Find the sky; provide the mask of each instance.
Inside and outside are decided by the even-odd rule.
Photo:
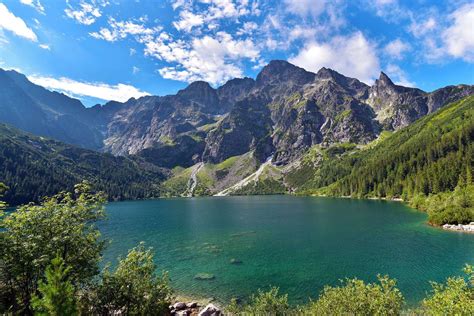
[[[32,82],[80,99],[88,106],[112,100],[125,101],[131,97],[173,94],[194,80],[204,80],[216,87],[235,77],[255,77],[265,64],[274,59],[282,59],[316,73],[321,67],[327,67],[371,85],[383,70],[395,83],[431,91],[444,86],[463,83],[474,84],[474,2],[463,0],[438,1],[420,0],[196,0],[0,0],[0,68],[14,69],[25,74]]]

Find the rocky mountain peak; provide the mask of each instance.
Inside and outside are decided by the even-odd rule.
[[[257,85],[261,86],[266,85],[270,85],[279,84],[283,82],[290,82],[297,85],[303,85],[314,80],[315,74],[307,71],[288,62],[283,60],[272,60],[268,65],[264,67],[257,77]]]
[[[179,90],[177,94],[183,97],[185,97],[191,94],[205,92],[210,93],[216,90],[211,87],[209,83],[205,81],[195,81],[191,83],[187,86],[187,87],[181,90]]]
[[[362,82],[357,79],[344,76],[338,72],[329,68],[323,67],[317,72],[316,77],[316,82],[328,81],[328,83],[332,83],[337,85],[338,87],[342,87],[345,91],[355,97],[360,98],[364,96],[368,88],[368,86]]]
[[[342,76],[342,75],[335,71],[329,68],[323,67],[316,73],[317,78],[320,79],[335,79]]]
[[[230,80],[216,90],[220,100],[220,105],[221,111],[228,112],[235,103],[241,100],[248,95],[255,86],[255,80],[251,78],[246,77],[244,78],[238,78]]]
[[[387,86],[395,86],[395,85],[392,81],[388,76],[387,74],[386,74],[382,71],[380,74],[379,79],[377,79],[375,83],[376,85]]]
[[[177,95],[185,99],[196,102],[203,106],[208,107],[215,107],[219,102],[216,90],[210,86],[208,82],[202,81],[194,81],[184,89],[178,91]]]

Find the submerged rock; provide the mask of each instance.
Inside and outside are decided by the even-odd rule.
[[[235,258],[232,258],[230,261],[231,264],[238,265],[244,263],[240,260]]]
[[[194,279],[199,280],[211,280],[215,279],[215,276],[213,274],[205,273],[199,273],[194,276]]]

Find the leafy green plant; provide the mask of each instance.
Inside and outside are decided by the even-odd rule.
[[[98,272],[98,265],[105,242],[99,240],[100,234],[94,223],[104,217],[104,210],[105,196],[101,193],[93,194],[87,181],[75,186],[75,194],[64,192],[46,199],[39,205],[29,204],[21,207],[3,218],[0,234],[0,273],[5,287],[1,305],[15,312],[27,314],[31,312],[31,298],[37,291],[39,282],[44,276],[46,268],[58,254],[66,266],[70,267],[69,276],[71,283],[76,287],[92,279]]]
[[[396,281],[386,276],[378,275],[378,283],[370,283],[366,284],[364,281],[356,279],[346,279],[345,284],[339,287],[334,287],[326,286],[317,301],[310,303],[307,309],[311,314],[318,315],[399,315],[404,303],[404,299],[402,294],[396,286]]]
[[[169,284],[168,278],[166,273],[160,276],[156,275],[156,266],[153,262],[153,255],[151,249],[145,249],[144,245],[142,242],[140,245],[130,250],[125,258],[120,259],[117,269],[113,272],[110,272],[108,267],[104,270],[101,283],[94,287],[92,297],[88,298],[90,304],[90,308],[98,314],[108,314],[119,310],[126,315],[161,315],[166,313],[171,302],[172,291]]]
[[[41,296],[34,295],[32,298],[32,305],[36,315],[43,316],[49,315],[54,316],[73,316],[78,314],[78,310],[76,302],[76,296],[74,287],[69,279],[69,274],[71,270],[71,267],[66,267],[63,260],[60,256],[57,256],[46,269],[45,274],[45,281],[40,280],[38,284],[38,291]]]
[[[259,289],[257,294],[251,296],[249,304],[243,306],[239,306],[234,298],[228,308],[228,312],[232,315],[287,315],[290,311],[287,295],[280,295],[278,287],[272,287],[270,290],[265,292]]]
[[[432,287],[431,295],[423,300],[421,309],[419,311],[420,314],[431,315],[474,315],[474,271],[472,266],[466,265],[464,270],[468,278],[458,277],[452,277],[448,278],[445,284],[441,284],[434,282],[431,283]]]

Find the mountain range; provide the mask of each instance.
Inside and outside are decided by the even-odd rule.
[[[446,105],[474,94],[474,85],[448,86],[429,93],[419,89],[395,85],[384,72],[371,86],[356,79],[347,77],[331,69],[323,68],[314,74],[285,61],[276,60],[265,66],[255,79],[249,78],[234,79],[215,89],[203,81],[194,82],[174,95],[133,98],[123,103],[113,101],[87,108],[78,100],[57,92],[53,92],[30,82],[26,76],[14,71],[0,70],[0,121],[20,130],[4,126],[0,130],[4,141],[19,133],[24,145],[46,140],[34,137],[41,136],[62,142],[61,148],[73,148],[77,151],[108,158],[118,169],[124,162],[131,166],[133,175],[145,165],[144,178],[132,178],[139,182],[153,183],[154,189],[161,182],[159,193],[142,191],[138,194],[115,194],[113,198],[136,198],[163,195],[236,194],[250,192],[242,189],[253,182],[252,193],[280,193],[297,190],[287,178],[290,170],[296,170],[315,149],[348,148],[358,149],[376,144],[380,139],[405,128],[421,118],[435,112]],[[13,174],[2,160],[0,165],[5,173],[0,178],[6,179],[6,174]],[[74,172],[73,181],[92,176],[79,172]],[[19,178],[10,176],[6,184],[14,187]],[[56,152],[57,142],[47,139],[52,151]],[[127,182],[116,177],[109,183],[122,181],[125,186]],[[106,189],[105,181],[99,181],[100,176],[95,179]],[[260,178],[266,185],[258,184]],[[54,193],[52,188],[44,193]]]

